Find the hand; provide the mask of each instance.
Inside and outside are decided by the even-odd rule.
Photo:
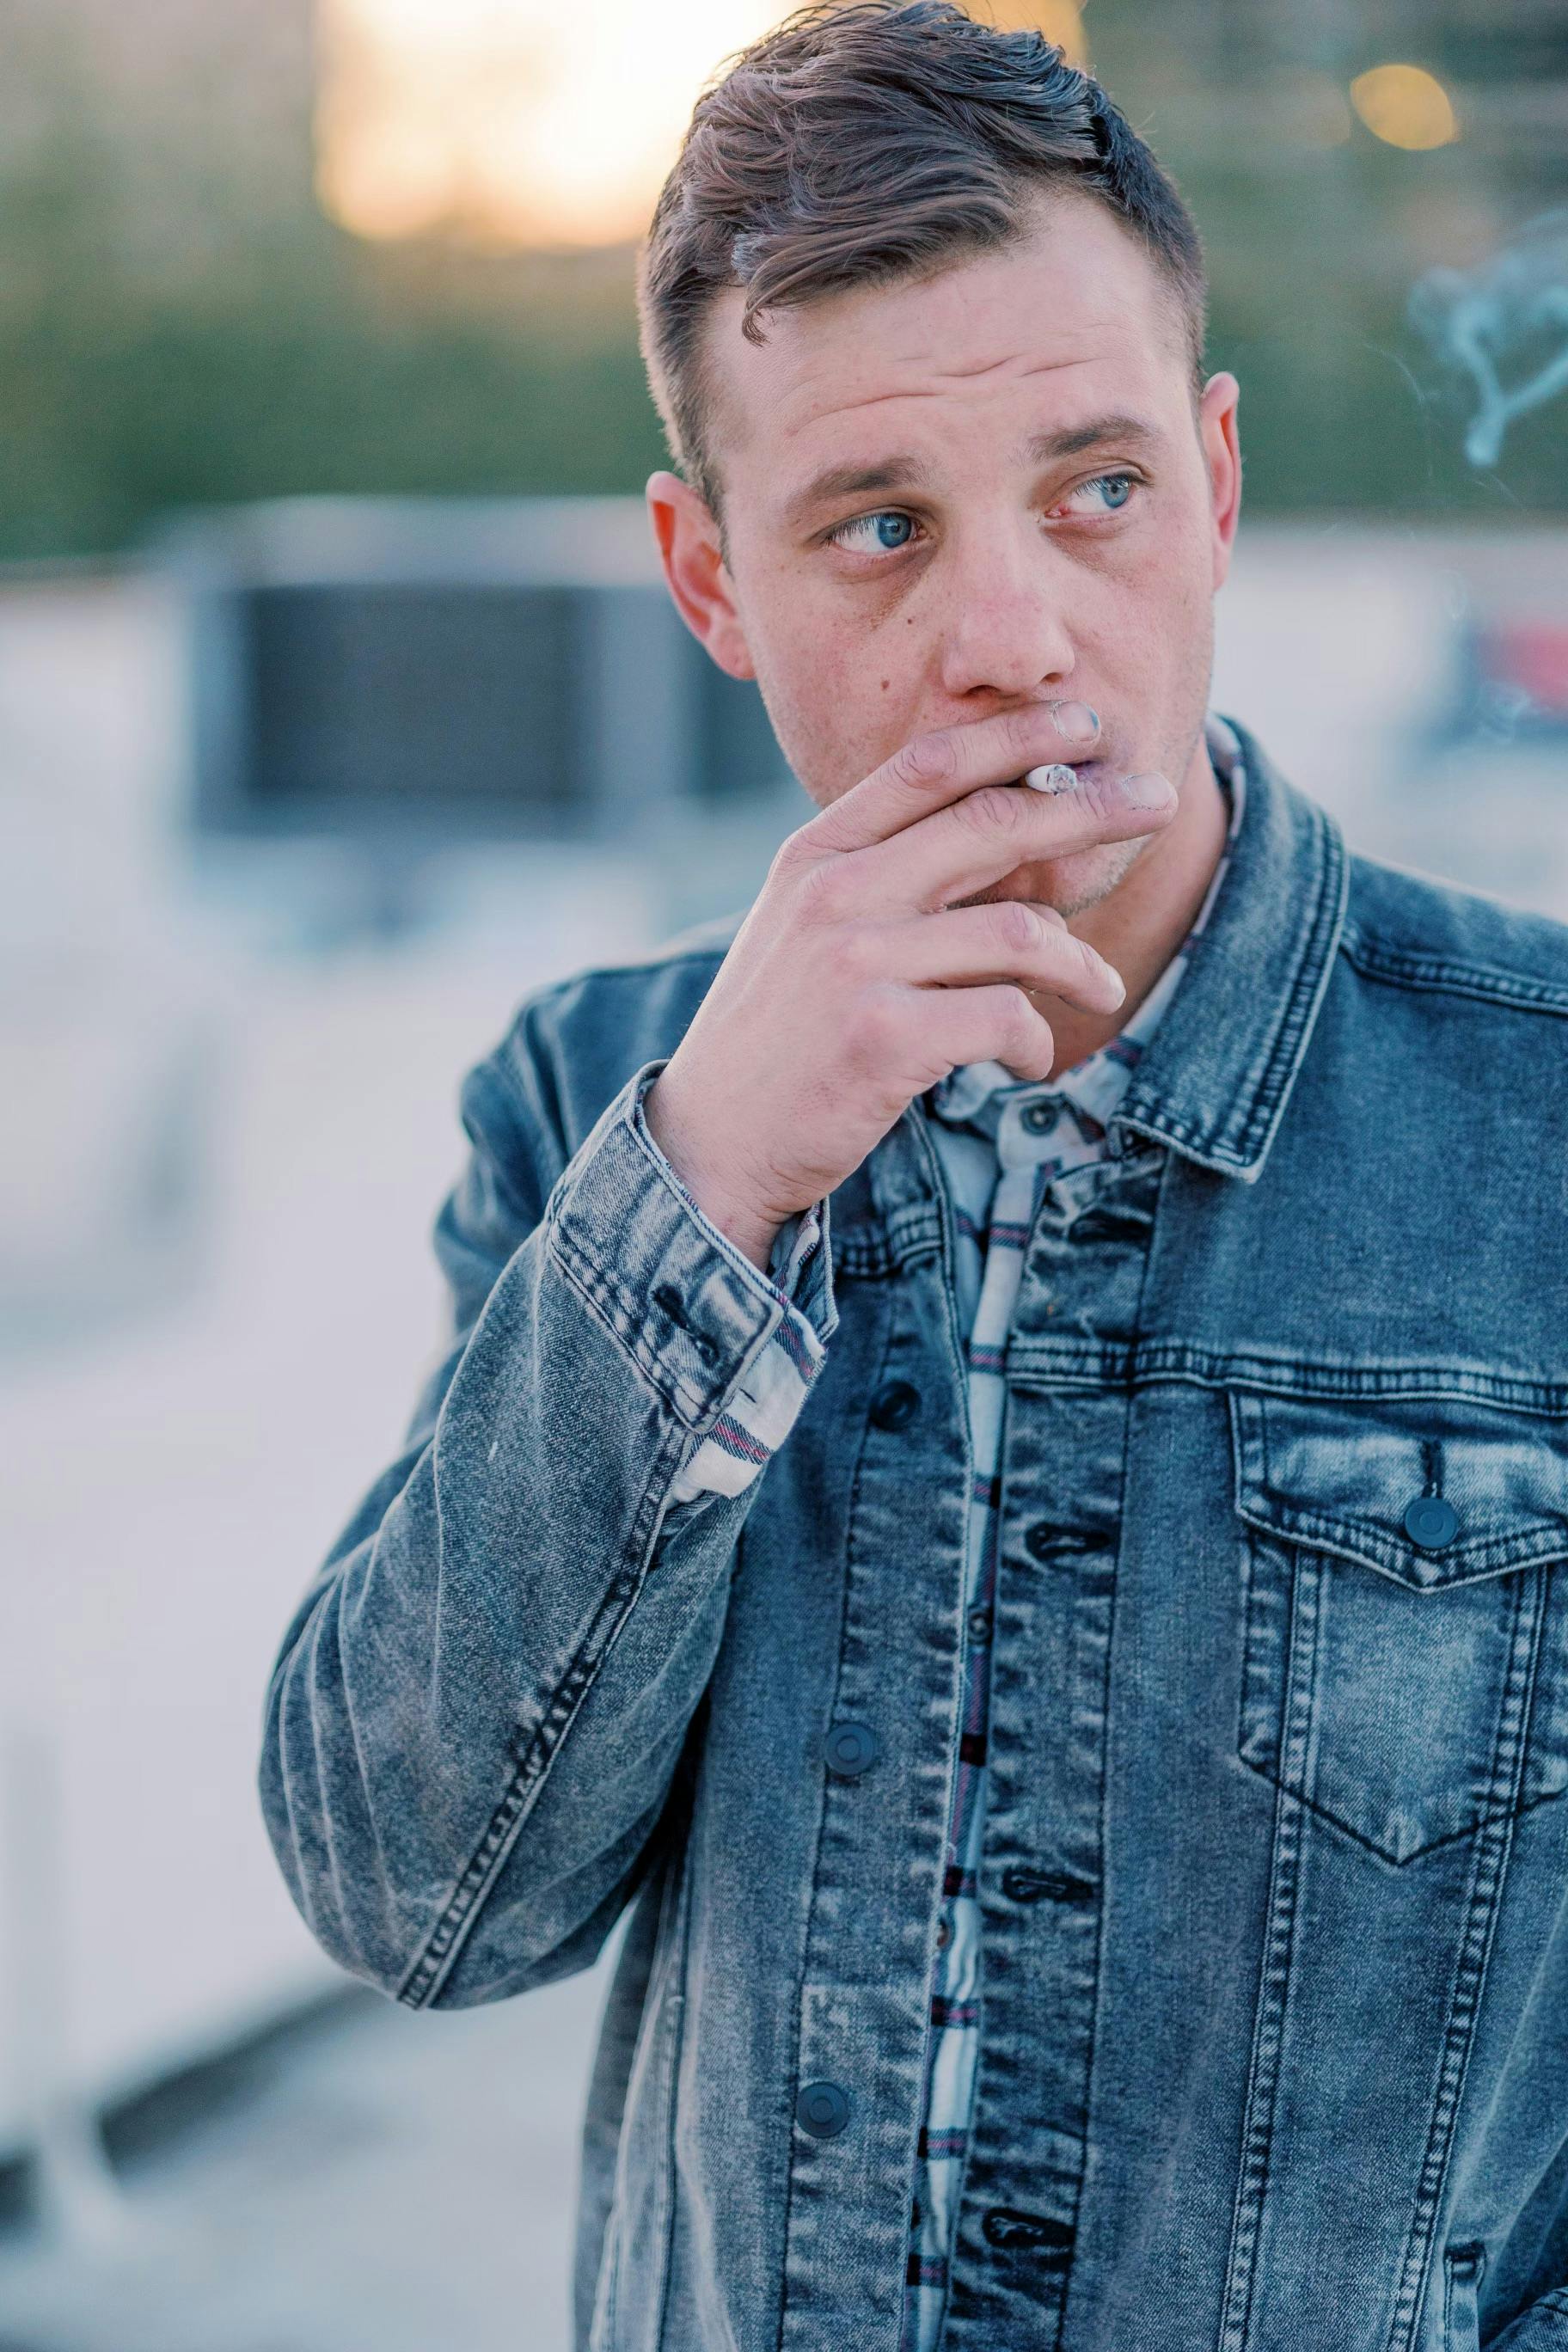
[[[1048,1076],[1056,1055],[1052,1029],[1024,991],[1045,991],[1091,1011],[1112,1012],[1126,995],[1120,975],[1052,909],[1017,900],[953,907],[1022,865],[1156,831],[1174,814],[1178,795],[1163,777],[1131,779],[1164,798],[1133,800],[1125,781],[1100,772],[1075,789],[1044,794],[1018,782],[1026,772],[1084,757],[1094,734],[1068,739],[1059,726],[1055,704],[919,736],[786,839],[681,1043],[643,1099],[649,1129],[700,1208],[761,1268],[782,1225],[850,1175],[915,1097],[960,1064],[995,1058],[1020,1078]]]

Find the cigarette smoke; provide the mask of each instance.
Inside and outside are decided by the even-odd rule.
[[[1465,437],[1465,456],[1478,468],[1498,465],[1510,424],[1568,390],[1568,206],[1538,216],[1492,258],[1468,272],[1438,266],[1419,278],[1409,298],[1408,317],[1443,370],[1474,404]]]

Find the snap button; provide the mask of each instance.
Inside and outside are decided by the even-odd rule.
[[[874,1761],[878,1753],[878,1744],[870,1727],[856,1721],[844,1721],[832,1725],[823,1742],[823,1755],[828,1769],[841,1777],[858,1777]]]
[[[1020,1112],[1020,1123],[1029,1133],[1046,1133],[1055,1125],[1058,1116],[1058,1106],[1053,1098],[1035,1101],[1025,1106]]]
[[[915,1419],[921,1402],[920,1391],[907,1381],[893,1380],[884,1385],[876,1394],[870,1409],[870,1419],[877,1427],[889,1431],[900,1431]]]
[[[968,1612],[967,1625],[971,1639],[978,1644],[989,1641],[991,1633],[990,1612],[984,1606],[976,1606]]]
[[[700,1360],[706,1363],[715,1362],[721,1351],[719,1344],[689,1323],[679,1292],[671,1284],[662,1284],[652,1292],[653,1304],[660,1308],[677,1327],[684,1330]]]
[[[1458,1515],[1451,1505],[1440,1496],[1423,1495],[1411,1501],[1403,1516],[1405,1530],[1414,1541],[1427,1550],[1441,1549],[1452,1541],[1458,1529]]]
[[[842,2087],[832,2082],[819,2081],[804,2085],[798,2096],[795,2108],[796,2121],[812,2136],[824,2138],[837,2136],[844,2130],[849,2118],[849,2100]]]

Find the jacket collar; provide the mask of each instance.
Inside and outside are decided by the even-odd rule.
[[[1338,950],[1348,898],[1349,859],[1342,831],[1325,809],[1283,778],[1248,731],[1230,719],[1247,773],[1245,803],[1226,879],[1184,976],[1110,1123],[1163,1143],[1198,1166],[1252,1183],[1259,1178],[1307,1050]]]
[[[1342,832],[1331,815],[1281,774],[1249,731],[1227,717],[1246,765],[1247,785],[1241,824],[1229,845],[1230,866],[1180,982],[1109,1125],[1113,1151],[1125,1151],[1130,1133],[1158,1141],[1196,1165],[1251,1184],[1260,1177],[1310,1043],[1342,931],[1348,894],[1349,856]],[[872,1272],[937,1243],[941,1176],[919,1097],[833,1200],[836,1250]]]

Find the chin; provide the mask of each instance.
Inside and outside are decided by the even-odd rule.
[[[1096,844],[1047,863],[1017,869],[984,896],[992,900],[1011,898],[1053,908],[1068,919],[1100,902],[1113,891],[1130,867],[1137,844],[1121,843]]]

